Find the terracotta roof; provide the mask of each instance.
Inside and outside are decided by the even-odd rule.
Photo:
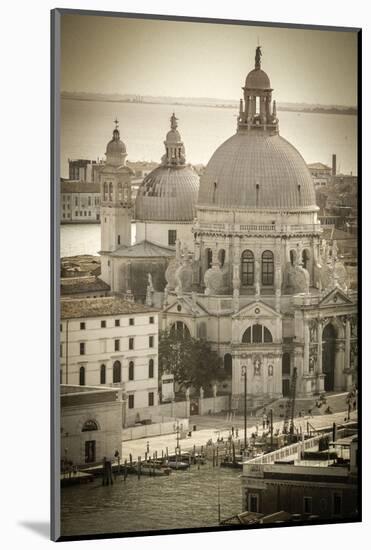
[[[86,277],[77,277],[65,278],[61,279],[61,295],[65,295],[77,293],[82,292],[90,292],[97,291],[110,290],[110,286],[100,279],[96,277],[92,276]]]
[[[175,250],[170,248],[158,245],[149,241],[145,240],[128,247],[122,247],[109,254],[112,256],[125,257],[133,257],[137,258],[146,257],[170,257],[175,255]]]
[[[100,193],[100,183],[92,183],[74,180],[61,180],[60,189],[61,193]]]
[[[89,318],[101,316],[105,316],[143,313],[150,312],[155,312],[154,308],[149,307],[144,305],[128,301],[119,296],[111,296],[107,297],[78,299],[65,300],[61,301],[61,319],[85,318]]]

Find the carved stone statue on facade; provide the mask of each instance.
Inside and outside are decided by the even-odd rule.
[[[153,284],[152,277],[151,273],[148,273],[147,276],[148,281],[147,284],[146,299],[146,303],[148,306],[152,306],[153,304],[153,299],[154,289]]]
[[[201,386],[199,391],[200,393],[200,398],[203,399],[204,397],[204,390],[202,386]]]
[[[258,357],[256,358],[255,359],[253,364],[254,366],[254,376],[260,376],[261,374],[261,364],[262,362],[260,358]]]
[[[269,364],[268,367],[268,376],[271,377],[273,376],[273,372],[274,368],[272,364]]]

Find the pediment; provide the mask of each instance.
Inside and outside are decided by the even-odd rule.
[[[266,317],[270,318],[274,317],[275,318],[281,318],[281,314],[277,312],[274,308],[264,302],[260,301],[255,301],[243,307],[240,311],[233,315],[233,318],[266,318]]]
[[[168,313],[172,313],[182,315],[192,315],[201,316],[208,315],[208,312],[199,304],[196,301],[195,305],[190,298],[186,297],[178,297],[176,301],[164,308],[164,312]],[[179,307],[181,308],[179,311]]]
[[[319,303],[319,306],[324,306],[344,304],[351,304],[353,303],[347,295],[339,288],[334,288],[325,296],[322,299]]]

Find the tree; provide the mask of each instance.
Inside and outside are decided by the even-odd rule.
[[[160,333],[159,348],[159,366],[160,376],[165,373],[169,373],[174,375],[174,380],[182,387],[192,387],[198,391],[201,386],[206,387],[211,383],[215,382],[224,378],[224,372],[222,368],[222,361],[216,352],[212,350],[210,344],[204,340],[193,338],[187,334],[183,334],[176,331],[164,331]]]

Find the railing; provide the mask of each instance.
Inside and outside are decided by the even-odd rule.
[[[262,232],[277,233],[318,233],[322,231],[321,224],[294,224],[290,225],[272,224],[239,224],[217,223],[202,223],[202,222],[196,225],[195,230],[208,231],[217,231],[237,233],[258,233]]]
[[[306,440],[297,442],[293,444],[266,454],[246,461],[243,465],[260,464],[273,464],[276,460],[281,460],[290,456],[298,456],[301,451],[304,451],[310,448],[317,446],[319,441],[323,437],[323,433]]]

